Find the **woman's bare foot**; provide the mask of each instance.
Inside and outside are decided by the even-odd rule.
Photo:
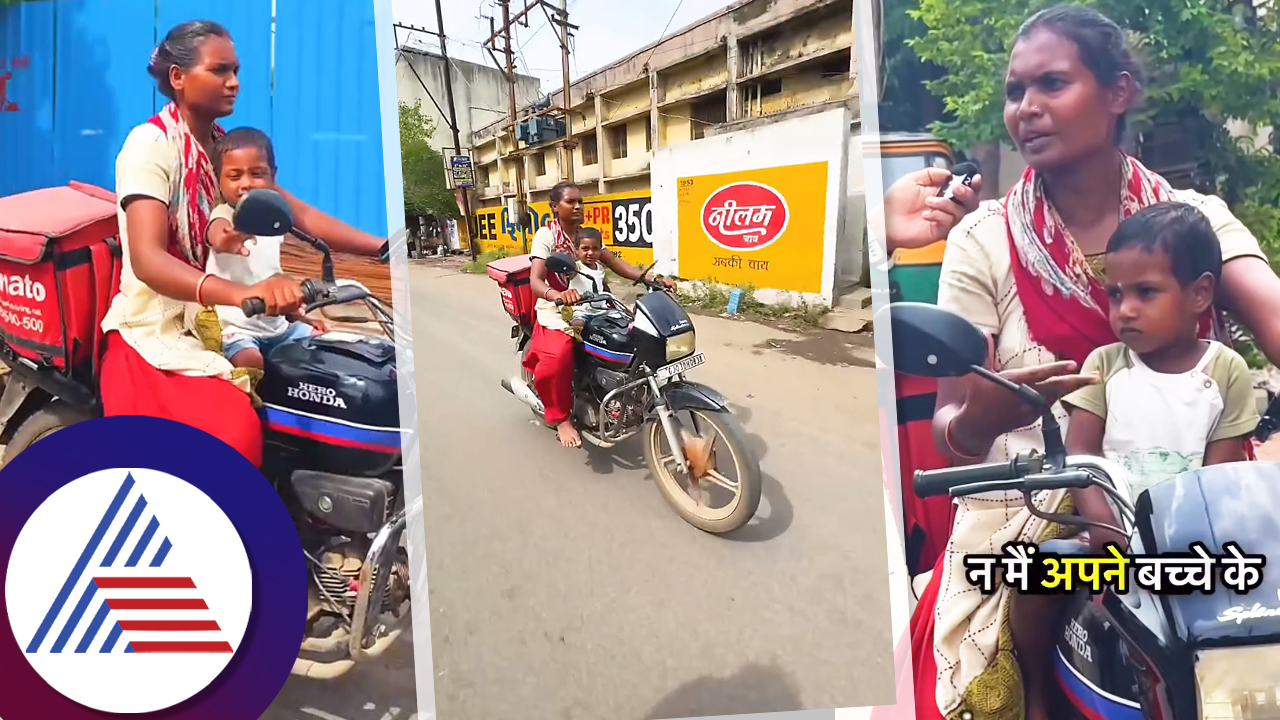
[[[577,448],[581,446],[581,437],[571,421],[567,420],[557,425],[557,432],[560,442],[567,448]]]

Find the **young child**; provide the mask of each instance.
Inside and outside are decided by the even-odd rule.
[[[245,284],[253,284],[282,273],[281,258],[282,236],[245,238],[231,227],[234,208],[249,190],[275,187],[276,166],[272,143],[266,134],[254,128],[238,128],[227,133],[220,142],[213,161],[224,203],[215,208],[211,215],[207,235],[211,249],[206,269],[209,274]],[[294,317],[245,316],[239,307],[219,307],[217,311],[222,330],[223,353],[236,368],[262,369],[264,356],[279,344],[327,330],[323,323],[300,316]]]
[[[1065,444],[1069,454],[1102,456],[1121,464],[1130,472],[1133,495],[1177,474],[1205,465],[1245,459],[1244,442],[1259,420],[1247,366],[1242,357],[1221,343],[1199,339],[1199,322],[1213,302],[1222,267],[1220,244],[1207,218],[1198,209],[1182,203],[1161,203],[1147,207],[1122,221],[1107,244],[1104,283],[1109,298],[1109,322],[1120,342],[1095,349],[1086,360],[1080,373],[1096,375],[1098,382],[1067,395],[1061,402],[1070,414]],[[1053,632],[1064,597],[1019,595],[1012,629],[1014,647],[1023,669],[1029,718],[1048,717],[1044,688],[1053,680],[1049,658],[1053,653]],[[1100,488],[1070,491],[1076,513],[1087,520],[1119,526],[1108,497]],[[1087,528],[1091,552],[1102,553],[1110,541],[1126,550],[1128,539],[1096,527]]]
[[[1207,218],[1195,208],[1181,203],[1162,203],[1146,208],[1123,221],[1107,245],[1106,284],[1110,305],[1110,323],[1120,342],[1099,348],[1088,357],[1081,372],[1097,374],[1099,382],[1068,395],[1061,401],[1071,414],[1066,442],[1069,453],[1100,455],[1118,462],[1130,470],[1134,495],[1163,480],[1204,465],[1245,460],[1245,441],[1260,420],[1245,359],[1224,344],[1198,338],[1199,320],[1212,305],[1222,266],[1220,245]],[[1109,513],[1102,490],[1091,488],[1077,493],[1077,504],[1081,514]]]
[[[578,255],[577,274],[570,279],[569,288],[582,293],[598,293],[606,292],[605,271],[600,259],[603,248],[602,236],[598,228],[584,227],[578,231],[576,238]],[[582,328],[588,318],[603,311],[604,307],[600,303],[575,305],[570,323],[573,327]]]

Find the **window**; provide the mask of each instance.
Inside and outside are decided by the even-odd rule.
[[[476,184],[478,188],[487,188],[490,184],[489,170],[487,166],[478,166],[476,169]]]
[[[717,94],[695,103],[691,108],[690,115],[692,130],[692,139],[696,140],[704,137],[709,126],[726,123],[727,109],[725,96]]]
[[[545,153],[541,152],[537,152],[532,157],[532,162],[533,176],[538,177],[544,176],[547,174],[546,167],[546,160]]]
[[[779,78],[766,80],[761,83],[759,87],[759,97],[766,97],[781,93],[783,89],[783,81]]]
[[[580,148],[582,164],[585,167],[596,165],[599,161],[598,156],[598,149],[597,138],[593,133],[582,137],[580,144]]]
[[[645,134],[646,152],[651,152],[653,148],[653,142],[652,123],[647,120],[644,124]]]
[[[627,141],[628,139],[628,128],[626,124],[621,124],[608,129],[609,136],[608,141],[610,148],[610,157],[613,159],[621,159],[627,157],[628,153]]]

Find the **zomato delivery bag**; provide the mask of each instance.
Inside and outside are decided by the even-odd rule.
[[[0,340],[21,358],[68,373],[87,362],[95,371],[101,351],[101,323],[120,282],[121,255],[115,197],[107,190],[74,182],[67,186],[45,188],[0,198]]]

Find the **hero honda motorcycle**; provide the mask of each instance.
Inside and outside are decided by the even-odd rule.
[[[1130,581],[1123,595],[1110,588],[1095,597],[1085,588],[1071,595],[1057,628],[1053,664],[1055,698],[1049,713],[1056,720],[1272,720],[1280,718],[1280,576],[1263,573],[1261,584],[1242,595],[1221,587],[1211,594],[1154,594]],[[1096,525],[1077,516],[1044,514],[1031,504],[1034,491],[1098,486],[1110,497],[1123,527],[1113,529],[1130,538],[1129,554],[1187,553],[1191,543],[1200,542],[1212,553],[1222,554],[1224,543],[1234,541],[1247,552],[1270,556],[1280,552],[1280,464],[1254,462],[1213,465],[1181,474],[1151,487],[1132,498],[1128,473],[1119,463],[1091,456],[1066,456],[1061,430],[1044,398],[1030,387],[1017,385],[983,367],[988,347],[982,332],[961,317],[924,303],[894,303],[885,308],[893,333],[895,369],[908,374],[936,378],[976,375],[1005,387],[1041,410],[1045,452],[1024,452],[1010,461],[917,472],[913,484],[921,497],[949,494],[952,498],[997,491],[1022,492],[1027,507],[1038,516],[1070,528]],[[1077,536],[1040,543],[1040,552],[1068,556],[1089,553],[1088,543]]]
[[[579,304],[600,306],[600,312],[590,315],[581,329],[581,342],[575,342],[571,420],[587,442],[607,449],[641,433],[647,466],[664,498],[682,519],[705,532],[721,534],[738,529],[750,521],[758,509],[762,492],[759,462],[726,399],[710,387],[686,380],[685,373],[706,363],[704,354],[697,352],[693,320],[661,283],[647,279],[653,264],[634,283],[646,289],[631,308],[614,295],[597,287],[580,297]],[[507,310],[516,322],[511,332],[522,361],[528,356],[533,330],[533,310],[526,255],[517,280],[494,268],[505,261],[492,263],[490,275],[500,282],[505,300],[521,305],[527,312]],[[544,406],[533,387],[533,376],[522,364],[521,376],[502,379],[502,387],[531,408],[545,425]],[[575,258],[558,252],[546,260],[548,271],[568,277],[577,274]],[[726,457],[732,462],[735,478],[728,477],[717,468],[717,458]],[[711,499],[725,491],[732,496],[724,506],[713,507]],[[677,416],[687,414],[688,422]]]
[[[273,482],[296,521],[310,573],[307,631],[293,673],[322,680],[340,676],[363,659],[379,656],[402,635],[410,620],[408,557],[402,542],[408,512],[421,513],[419,499],[413,508],[405,508],[398,382],[393,314],[364,286],[352,280],[336,280],[328,244],[295,228],[286,200],[272,190],[252,190],[240,201],[232,221],[236,229],[249,235],[274,236],[290,233],[316,249],[322,256],[322,279],[302,282],[305,312],[363,302],[373,322],[380,326],[387,338],[334,331],[278,345],[264,359],[264,374],[256,389],[264,404],[264,475]],[[250,318],[266,311],[262,299],[249,298],[241,306]]]

